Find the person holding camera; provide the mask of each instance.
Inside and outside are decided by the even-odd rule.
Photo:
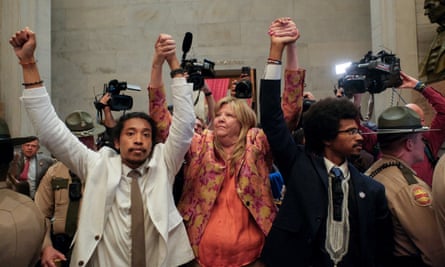
[[[156,143],[156,125],[152,118],[145,113],[139,112],[127,113],[120,117],[115,128],[113,141],[118,153],[106,147],[97,152],[89,149],[78,140],[57,116],[39,74],[34,54],[36,45],[36,36],[28,27],[15,33],[9,41],[22,67],[25,90],[21,99],[35,129],[40,135],[41,140],[51,153],[82,179],[85,183],[77,230],[75,237],[70,266],[178,266],[193,259],[193,254],[182,219],[174,204],[172,193],[173,180],[183,161],[184,155],[189,147],[193,133],[194,116],[192,98],[192,84],[188,84],[182,72],[179,68],[180,64],[174,53],[165,58],[173,73],[172,98],[176,108],[169,135],[164,144]],[[174,51],[176,47],[174,40],[168,48]]]
[[[41,266],[52,266],[54,262],[60,261],[62,267],[68,267],[70,260],[70,246],[75,232],[77,228],[78,215],[82,200],[82,194],[84,190],[84,182],[64,164],[59,161],[51,166],[43,177],[35,196],[35,202],[37,206],[46,219],[47,223],[47,229],[44,241],[42,246],[41,261]],[[92,150],[96,150],[94,137],[103,133],[106,129],[101,125],[93,125],[93,118],[89,113],[82,111],[75,111],[67,116],[65,120],[66,125],[77,138],[87,147]]]
[[[424,158],[422,161],[414,163],[412,167],[416,172],[419,178],[425,181],[430,186],[432,186],[432,181],[434,169],[437,162],[440,150],[445,140],[445,97],[439,92],[433,88],[401,71],[401,77],[403,81],[403,85],[399,88],[409,88],[421,94],[431,105],[435,113],[430,124],[430,128],[435,129],[439,129],[441,130],[427,132],[423,133],[423,141],[425,145],[424,154]],[[409,103],[405,105],[415,111],[420,117],[422,125],[425,126],[425,117],[424,112],[421,107],[414,103]]]
[[[424,146],[423,137],[425,133],[436,131],[422,126],[420,115],[406,106],[392,106],[382,112],[378,119],[378,128],[377,133],[382,156],[365,173],[384,185],[393,223],[394,234],[390,237],[394,239],[395,246],[392,253],[394,257],[392,266],[420,267],[425,266],[444,266],[445,260],[445,249],[441,241],[438,224],[436,220],[436,213],[430,187],[422,181],[411,167],[415,163],[424,160]],[[405,78],[402,86],[409,87],[412,80]]]

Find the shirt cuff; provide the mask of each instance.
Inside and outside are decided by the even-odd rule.
[[[47,95],[47,92],[45,87],[36,87],[38,88],[28,89],[24,89],[23,92],[22,97],[38,97]]]
[[[282,66],[277,64],[266,64],[265,68],[264,79],[267,80],[280,80],[281,76]]]

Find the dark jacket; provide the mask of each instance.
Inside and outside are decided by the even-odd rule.
[[[291,134],[286,126],[280,106],[280,80],[262,80],[260,96],[261,124],[268,138],[274,157],[274,161],[283,176],[286,187],[286,194],[263,249],[262,258],[268,266],[328,266],[323,263],[330,262],[328,253],[323,252],[324,248],[328,202],[328,174],[323,158],[306,151],[303,146],[297,146],[293,141]],[[352,197],[354,201],[349,201],[349,209],[351,209],[351,202],[355,202],[355,210],[349,213],[355,215],[350,227],[356,229],[356,242],[352,241],[349,245],[350,250],[354,249],[358,256],[352,266],[385,266],[390,257],[392,249],[392,228],[383,185],[360,173],[356,168],[349,164]],[[340,262],[339,266],[345,266]]]

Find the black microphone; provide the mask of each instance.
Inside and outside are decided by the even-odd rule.
[[[192,43],[193,36],[191,32],[186,32],[183,41],[182,47],[183,55],[182,60],[185,60],[186,55],[189,51],[191,47]]]

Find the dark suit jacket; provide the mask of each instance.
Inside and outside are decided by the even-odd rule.
[[[48,156],[42,153],[37,153],[35,157],[36,157],[36,164],[35,168],[36,172],[35,174],[36,180],[36,185],[35,187],[36,191],[41,180],[44,175],[49,167],[57,161],[53,158]],[[14,159],[10,164],[9,173],[10,178],[14,177],[17,180],[19,180],[19,177],[24,167],[24,155],[20,152]],[[16,190],[22,193],[29,195],[29,187],[27,192],[26,191]],[[12,181],[8,181],[14,184],[16,184]]]
[[[268,235],[262,253],[262,258],[268,266],[320,266],[319,263],[325,261],[318,258],[322,255],[320,248],[324,247],[324,238],[328,204],[328,173],[322,157],[307,152],[303,146],[297,146],[294,142],[284,120],[280,105],[280,80],[262,80],[260,96],[261,124],[266,134],[274,156],[274,161],[282,174],[286,185],[286,193],[278,214]],[[350,177],[353,187],[353,195],[357,204],[357,216],[358,226],[356,226],[359,244],[349,244],[349,247],[358,245],[359,261],[354,266],[385,266],[385,262],[390,258],[392,247],[392,232],[391,222],[383,185],[360,173],[349,163]],[[323,257],[330,257],[325,253]]]

